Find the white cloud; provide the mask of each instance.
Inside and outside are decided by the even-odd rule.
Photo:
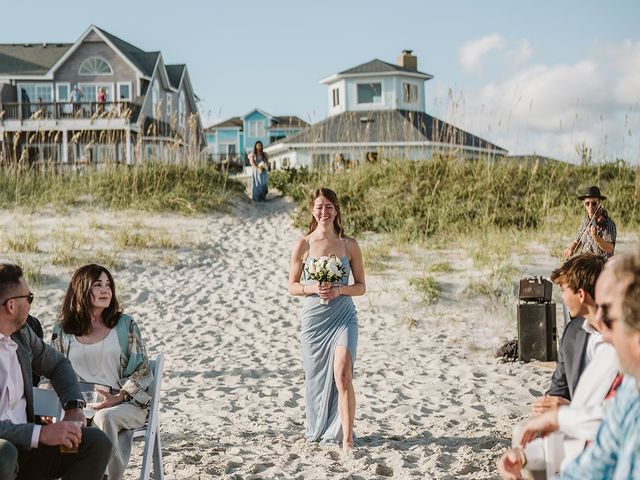
[[[501,35],[494,33],[468,42],[460,48],[458,61],[461,68],[467,71],[480,71],[483,58],[492,51],[503,49],[505,42]]]
[[[617,44],[605,45],[590,53],[588,57],[569,64],[540,65],[523,65],[500,78],[493,80],[474,90],[464,92],[464,100],[453,116],[448,114],[448,120],[510,150],[512,154],[536,153],[570,161],[577,160],[576,145],[583,143],[592,148],[594,159],[606,160],[620,158],[634,162],[640,162],[640,46],[640,42],[625,41]],[[505,51],[520,51],[526,56],[530,49],[529,43],[522,43],[514,50],[505,45]]]

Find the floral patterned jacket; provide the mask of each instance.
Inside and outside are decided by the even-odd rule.
[[[143,408],[148,407],[152,398],[149,392],[153,379],[153,375],[150,369],[145,347],[141,337],[139,327],[129,315],[122,313],[115,327],[121,349],[120,364],[120,386],[130,397],[129,402]],[[51,346],[68,358],[71,340],[74,334],[66,334],[58,322],[54,327],[51,342]],[[80,377],[78,381],[85,381]]]

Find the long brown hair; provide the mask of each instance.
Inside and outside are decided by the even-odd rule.
[[[259,143],[262,147],[261,153],[260,153],[262,160],[266,161],[269,157],[268,156],[264,150],[264,146],[262,142],[258,140],[259,141],[256,141],[254,145],[253,150],[254,159],[257,159],[257,155],[258,155],[257,150],[257,146]]]
[[[333,191],[327,188],[319,188],[310,195],[309,208],[311,212],[313,211],[314,202],[319,197],[324,197],[332,203],[336,210],[336,215],[333,223],[334,229],[339,238],[343,236],[343,229],[341,223],[341,214],[337,194]],[[309,229],[307,235],[314,231],[318,224],[312,213],[308,226]]]
[[[102,313],[102,322],[109,328],[115,327],[122,312],[116,296],[116,286],[112,275],[105,267],[95,264],[90,264],[79,268],[73,274],[59,314],[59,319],[62,329],[65,333],[80,336],[88,334],[91,324],[91,285],[98,280],[102,273],[106,274],[110,283],[112,295],[110,304]]]

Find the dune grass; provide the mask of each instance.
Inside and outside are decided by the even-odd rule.
[[[186,165],[148,162],[131,166],[116,164],[106,164],[95,167],[86,167],[78,171],[56,171],[49,169],[27,169],[14,166],[0,169],[0,208],[16,208],[38,209],[47,205],[66,207],[84,206],[117,209],[132,209],[146,211],[172,211],[189,214],[219,210],[223,209],[230,203],[244,197],[245,186],[240,182],[230,178],[213,164]]]
[[[356,234],[367,231],[390,234],[400,241],[413,242],[445,242],[452,236],[483,236],[487,232],[551,230],[569,232],[575,228],[583,212],[575,194],[585,186],[598,184],[608,197],[607,206],[619,229],[637,229],[640,225],[640,182],[639,169],[622,162],[598,165],[572,165],[560,163],[465,161],[448,158],[435,158],[429,161],[395,161],[361,166],[336,174],[327,171],[289,170],[273,172],[270,179],[272,185],[297,202],[296,223],[301,226],[307,221],[308,194],[322,185],[331,188],[339,195],[346,234]]]

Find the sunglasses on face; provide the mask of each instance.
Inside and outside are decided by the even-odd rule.
[[[2,303],[3,307],[9,300],[24,298],[26,298],[29,304],[33,304],[32,303],[34,299],[34,295],[31,291],[26,295],[16,296],[8,298]]]
[[[585,207],[593,206],[595,207],[599,205],[599,202],[597,201],[585,201],[584,204]]]

